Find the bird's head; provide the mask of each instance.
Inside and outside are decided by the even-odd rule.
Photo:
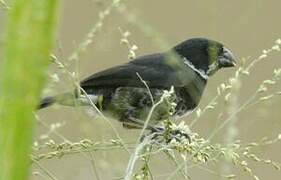
[[[200,72],[204,73],[208,76],[212,75],[220,69],[223,68],[230,67],[234,67],[236,64],[235,58],[232,52],[228,49],[222,44],[216,41],[204,38],[194,38],[183,42],[174,47],[173,50],[186,61]]]

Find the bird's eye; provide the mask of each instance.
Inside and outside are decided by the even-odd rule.
[[[220,54],[222,54],[226,52],[227,51],[225,47],[221,47],[220,50]]]

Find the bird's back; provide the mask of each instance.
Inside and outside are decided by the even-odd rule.
[[[81,82],[81,87],[89,94],[94,94],[98,96],[102,96],[103,102],[96,105],[104,111],[108,111],[116,118],[123,122],[131,121],[131,119],[146,119],[145,117],[152,106],[151,95],[155,101],[159,101],[165,90],[169,90],[172,86],[174,89],[174,94],[170,103],[176,104],[174,108],[174,112],[171,113],[170,105],[166,102],[155,110],[153,117],[155,123],[171,116],[181,116],[198,105],[206,84],[206,79],[203,78],[180,59],[176,59],[177,63],[172,63],[166,54],[161,54],[157,54],[140,57],[135,60],[125,64],[102,71],[93,75]],[[147,83],[149,90],[141,80],[142,79]]]

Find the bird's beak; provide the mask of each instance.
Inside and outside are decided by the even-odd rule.
[[[223,46],[223,51],[222,55],[221,55],[218,57],[219,67],[232,67],[236,66],[235,56],[233,54],[230,50],[224,47]]]

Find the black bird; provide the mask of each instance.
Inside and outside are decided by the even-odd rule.
[[[140,128],[144,122],[154,102],[159,101],[164,92],[173,89],[172,95],[164,100],[154,111],[149,124],[152,127],[161,121],[170,117],[174,118],[183,116],[195,108],[198,104],[201,98],[207,82],[208,78],[221,68],[235,66],[235,59],[231,51],[217,41],[203,38],[194,38],[182,42],[166,52],[139,57],[125,64],[107,69],[103,71],[96,73],[83,80],[80,85],[84,92],[78,93],[67,93],[52,97],[48,97],[44,99],[39,106],[39,109],[46,107],[54,103],[58,103],[64,105],[72,105],[76,104],[83,105],[91,105],[90,100],[102,111],[109,114],[123,123],[124,126],[130,128]],[[149,88],[140,80],[144,80]],[[154,100],[152,102],[151,94]]]

